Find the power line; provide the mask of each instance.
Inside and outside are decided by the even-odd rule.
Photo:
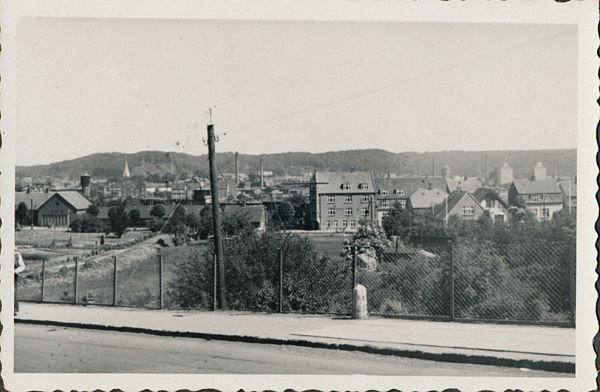
[[[381,91],[396,87],[402,84],[412,82],[421,78],[430,76],[472,64],[492,59],[509,53],[518,51],[550,41],[577,31],[574,29],[570,29],[533,40],[488,54],[484,54],[446,66],[433,69],[433,70],[397,80],[393,82],[369,88],[341,97],[324,101],[293,111],[245,125],[243,128],[237,128],[223,133],[223,135],[232,135],[247,129],[277,121],[315,110],[342,102],[347,101],[380,92]]]

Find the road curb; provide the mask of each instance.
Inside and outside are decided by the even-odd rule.
[[[197,332],[161,330],[141,327],[121,326],[47,320],[15,319],[15,323],[38,325],[46,325],[95,330],[149,334],[147,335],[193,338],[237,342],[279,345],[288,345],[311,348],[330,349],[349,351],[357,351],[367,353],[436,361],[441,362],[462,363],[522,368],[563,373],[575,374],[575,364],[571,362],[534,360],[528,359],[517,359],[480,355],[475,355],[452,353],[434,353],[425,351],[393,348],[385,348],[368,345],[363,345],[343,343],[330,343],[296,339],[283,339],[241,335],[231,335]]]

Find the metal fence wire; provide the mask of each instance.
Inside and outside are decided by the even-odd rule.
[[[306,238],[264,235],[259,240],[246,242],[234,238],[224,242],[225,309],[238,311],[291,312],[314,314],[351,314],[353,283],[366,286],[369,314],[395,317],[561,324],[573,326],[575,319],[575,281],[576,259],[574,242],[534,242],[507,245],[469,240],[445,244],[437,242],[433,245],[405,245],[374,254],[344,251],[344,245],[316,244]],[[217,282],[215,258],[210,245],[165,248],[142,259],[128,259],[105,255],[29,262],[25,273],[20,276],[17,295],[21,301],[55,302],[159,308],[213,310],[216,305]]]
[[[488,243],[464,242],[442,246],[415,248],[408,247],[396,252],[383,253],[374,265],[359,266],[356,280],[367,288],[369,310],[371,314],[441,318],[461,320],[487,320],[521,322],[551,322],[573,324],[575,315],[575,260],[574,247],[570,244],[562,242],[520,244],[505,247]]]

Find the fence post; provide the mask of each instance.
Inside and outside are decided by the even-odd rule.
[[[576,272],[577,260],[576,245],[576,241],[573,241],[573,244],[571,246],[571,257],[569,261],[570,278],[571,282],[570,284],[571,288],[570,293],[570,306],[571,310],[572,318],[571,322],[573,327],[575,327],[576,321]]]
[[[217,258],[215,253],[213,253],[213,304],[212,309],[213,311],[217,309]]]
[[[356,285],[356,247],[354,244],[352,247],[352,293],[354,292],[354,288]]]
[[[113,304],[111,305],[116,306],[117,304],[117,256],[113,256]]]
[[[42,259],[42,263],[41,282],[41,298],[40,302],[44,302],[45,281],[46,267],[46,260],[44,259]]]
[[[280,313],[284,312],[283,311],[283,250],[284,249],[280,248],[278,253],[279,269],[278,267],[279,277],[279,283],[278,287],[279,291],[278,295],[279,303],[278,308]]]
[[[75,265],[74,282],[74,296],[73,303],[76,304],[77,304],[78,292],[78,258],[76,255],[74,258]]]
[[[454,269],[454,246],[452,241],[450,241],[450,320],[455,320],[455,290]]]
[[[159,249],[158,259],[159,263],[159,309],[163,309],[163,261],[162,254]]]

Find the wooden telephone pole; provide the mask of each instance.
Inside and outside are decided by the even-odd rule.
[[[221,232],[221,216],[219,202],[217,173],[215,153],[215,137],[213,124],[209,124],[207,128],[208,138],[209,162],[210,177],[211,197],[213,222],[214,242],[216,261],[216,266],[217,307],[222,310],[226,308],[225,297],[225,282],[224,271],[223,248]]]

